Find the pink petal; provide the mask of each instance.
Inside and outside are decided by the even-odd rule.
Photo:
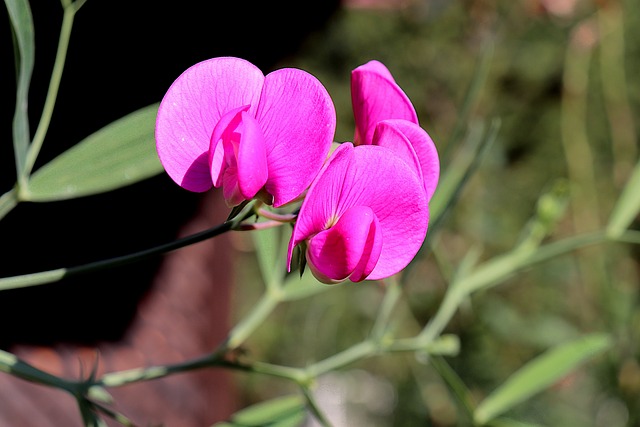
[[[357,206],[349,209],[332,227],[317,234],[310,240],[307,252],[307,257],[310,268],[317,279],[325,283],[336,283],[344,280],[355,272],[355,281],[363,280],[374,267],[379,255],[382,242],[380,238],[376,239],[377,221],[374,214],[370,208],[362,206]]]
[[[157,116],[155,133],[157,150],[160,160],[169,176],[185,189],[198,192],[209,190],[213,184],[209,167],[209,150],[211,134],[219,119],[229,110],[246,105],[251,105],[250,113],[254,111],[259,99],[264,80],[264,76],[260,70],[252,64],[242,59],[230,57],[221,57],[200,62],[187,69],[174,81],[161,102]]]
[[[209,156],[209,165],[211,178],[215,187],[220,187],[223,183],[223,178],[225,170],[229,164],[229,156],[232,155],[235,157],[233,150],[225,150],[225,140],[229,141],[234,138],[233,134],[240,123],[242,119],[241,113],[248,110],[248,105],[232,109],[225,113],[219,120],[213,130],[210,141]]]
[[[417,169],[419,175],[423,181],[427,195],[427,199],[430,200],[437,186],[439,179],[440,169],[438,152],[432,140],[426,131],[414,123],[404,120],[396,119],[381,121],[377,126],[373,139],[373,144],[387,147],[393,149],[395,153],[399,155],[412,166]]]
[[[237,150],[238,183],[240,191],[246,200],[252,199],[265,184],[267,182],[268,174],[265,140],[257,121],[245,112],[242,112],[241,129],[238,130],[240,134],[240,140]]]
[[[245,200],[252,199],[265,184],[268,174],[264,137],[257,121],[246,112],[250,106],[244,106],[231,110],[223,116],[214,129],[211,140],[210,159],[211,176],[216,187],[223,186],[223,193],[228,206],[234,206]]]
[[[240,190],[238,183],[237,167],[234,163],[234,165],[227,167],[224,172],[222,178],[223,195],[226,203],[229,207],[237,206],[245,199]]]
[[[395,81],[391,73],[388,69],[384,64],[377,60],[371,60],[366,63],[356,68],[356,69],[360,71],[364,71],[378,74],[384,77],[393,82]]]
[[[378,262],[382,249],[383,240],[382,237],[382,231],[377,218],[373,213],[373,220],[370,226],[366,244],[359,263],[358,265],[349,277],[351,281],[358,282],[366,279],[374,269]],[[357,208],[351,208],[347,213],[354,209]]]
[[[372,143],[373,133],[378,122],[387,119],[405,119],[417,124],[418,122],[417,114],[410,100],[400,87],[395,82],[387,68],[381,63],[377,61],[371,61],[353,70],[351,76],[351,92],[353,109],[356,128],[354,140],[355,145],[368,145]]]
[[[275,71],[267,75],[265,81],[256,118],[260,124],[265,138],[269,175],[265,189],[274,197],[273,206],[279,207],[297,198],[310,184],[322,166],[331,146],[335,131],[336,115],[332,100],[323,85],[312,75],[302,70],[288,68]]]
[[[367,206],[373,211],[378,220],[382,238],[382,246],[378,261],[366,279],[378,279],[388,277],[402,270],[413,258],[421,246],[426,235],[429,213],[425,190],[418,176],[410,166],[389,148],[376,146],[359,146],[354,148],[351,143],[343,143],[334,152],[310,187],[302,204],[289,245],[289,263],[294,246],[328,228],[350,208],[357,206]]]
[[[289,244],[288,253],[288,265],[290,266],[293,248],[306,239],[330,227],[338,218],[336,214],[338,199],[332,195],[338,195],[342,190],[342,180],[349,166],[353,152],[353,147],[351,143],[343,143],[337,146],[318,174],[308,190],[299,212]]]

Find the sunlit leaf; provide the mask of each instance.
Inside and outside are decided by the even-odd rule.
[[[602,334],[592,334],[553,348],[529,362],[516,372],[488,396],[477,406],[474,417],[478,425],[483,425],[522,402],[557,382],[586,360],[605,350],[611,346],[611,341],[608,335]]]
[[[120,188],[140,181],[158,174],[163,170],[156,153],[154,134],[155,121],[158,105],[154,104],[139,110],[112,123],[91,135],[36,171],[29,181],[28,190],[22,196],[23,200],[41,202],[67,199],[96,194]]]
[[[6,5],[17,45],[16,59],[17,81],[16,106],[13,122],[13,141],[17,166],[17,170],[21,172],[24,167],[30,138],[29,134],[28,111],[28,97],[29,87],[34,65],[34,52],[35,48],[34,37],[34,28],[32,16],[28,0],[4,0]]]
[[[300,426],[306,417],[306,409],[305,402],[302,396],[296,395],[291,395],[280,397],[256,404],[243,409],[232,416],[231,420],[214,424],[214,427],[284,427],[291,427]]]

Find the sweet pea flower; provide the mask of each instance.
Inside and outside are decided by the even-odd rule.
[[[336,126],[335,107],[326,89],[314,76],[302,70],[291,68],[283,68],[265,75],[254,65],[243,59],[231,57],[219,57],[200,62],[187,69],[174,81],[161,101],[157,116],[155,132],[157,151],[161,162],[168,175],[183,188],[195,192],[201,192],[220,187],[229,206],[235,206],[246,200],[257,198],[278,207],[295,200],[306,190],[322,166],[331,146]]]
[[[395,81],[387,67],[379,61],[372,60],[354,69],[351,75],[351,91],[353,110],[356,128],[354,138],[354,145],[372,145],[385,146],[393,150],[414,168],[423,183],[429,201],[435,190],[439,179],[439,160],[436,148],[432,140],[425,130],[420,127],[416,111],[408,97]]]
[[[390,148],[370,145],[354,147],[353,143],[345,142],[337,147],[309,188],[299,212],[288,247],[289,270],[294,246],[305,242],[307,263],[314,276],[323,283],[337,283],[348,279],[354,282],[382,279],[398,273],[411,261],[420,248],[426,235],[429,215],[427,197],[419,176],[413,168]]]

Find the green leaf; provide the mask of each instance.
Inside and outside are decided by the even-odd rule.
[[[17,170],[20,175],[24,167],[30,139],[28,117],[28,96],[30,81],[34,66],[34,52],[35,48],[33,20],[28,0],[5,0],[14,35],[14,40],[17,45],[17,50],[15,55],[17,78],[16,107],[13,122],[13,140]]]
[[[293,427],[300,426],[307,416],[306,411],[305,402],[302,396],[296,395],[290,395],[273,399],[250,406],[234,414],[229,421],[214,424],[214,427]]]
[[[158,174],[163,170],[156,153],[154,133],[155,121],[158,104],[153,104],[128,115],[110,124],[91,135],[36,171],[30,179],[25,194],[21,194],[22,200],[40,202],[62,200],[96,194],[120,188],[140,181]]]
[[[611,346],[611,341],[608,335],[602,334],[592,334],[553,348],[529,362],[516,372],[477,406],[474,417],[477,424],[484,425],[506,411],[555,383],[570,372],[578,367],[582,362],[607,349]]]
[[[629,226],[640,210],[640,160],[636,165],[633,171],[613,209],[606,231],[608,236],[614,238],[620,237]]]

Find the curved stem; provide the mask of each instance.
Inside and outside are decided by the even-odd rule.
[[[60,280],[66,278],[103,269],[125,265],[144,260],[157,255],[168,252],[220,235],[228,231],[233,230],[239,225],[232,221],[228,221],[224,223],[212,228],[174,241],[163,245],[122,256],[104,260],[97,261],[74,267],[57,269],[17,276],[0,278],[0,291],[5,290],[52,283]]]
[[[297,215],[292,213],[290,214],[280,214],[261,207],[255,211],[257,214],[265,218],[276,221],[286,223],[296,221]]]
[[[470,274],[453,283],[446,294],[435,315],[422,331],[420,335],[425,342],[435,339],[444,329],[457,310],[461,302],[472,293],[481,289],[485,289],[498,284],[520,270],[529,266],[578,249],[584,247],[608,241],[605,231],[590,233],[570,237],[563,240],[542,246],[532,251],[520,251],[516,250],[495,258],[482,265]]]
[[[19,359],[14,355],[6,351],[0,350],[0,372],[4,372],[28,381],[61,389],[73,394],[75,394],[79,387],[78,383],[68,381],[38,369]]]
[[[358,360],[371,357],[378,353],[380,349],[375,343],[370,340],[365,340],[343,351],[307,367],[306,371],[311,378],[315,378],[323,374],[348,365]]]
[[[206,356],[181,363],[171,365],[155,366],[144,368],[138,368],[103,374],[93,385],[108,387],[117,387],[136,382],[145,381],[162,378],[172,374],[186,372],[207,367],[222,366],[226,366],[230,363],[214,355],[206,355]]]
[[[371,338],[375,341],[378,341],[383,338],[390,320],[392,312],[396,305],[402,294],[402,290],[396,276],[392,276],[386,281],[381,281],[381,284],[384,288],[385,294],[370,334]]]
[[[83,2],[77,4],[73,3],[64,5],[64,12],[56,57],[51,76],[48,90],[40,120],[27,154],[25,166],[23,172],[23,179],[30,175],[45,138],[52,116],[62,76],[75,14]]]
[[[239,322],[230,332],[228,338],[218,351],[227,351],[236,349],[260,326],[276,307],[282,299],[281,293],[269,290],[262,295],[258,303],[254,306],[252,311]]]
[[[0,196],[0,219],[4,218],[18,203],[17,194],[16,189],[12,189]]]
[[[300,387],[306,399],[308,407],[310,411],[314,416],[318,422],[322,427],[331,427],[331,424],[326,416],[320,409],[311,391],[307,386],[301,385]]]

